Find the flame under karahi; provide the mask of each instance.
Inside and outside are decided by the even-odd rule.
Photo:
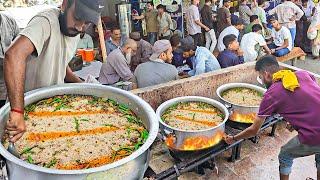
[[[237,112],[233,112],[229,119],[233,121],[244,123],[253,123],[256,117],[256,113],[253,113],[241,114]]]
[[[171,136],[167,137],[166,141],[165,142],[168,147],[175,149],[187,151],[197,150],[204,149],[210,147],[211,147],[217,144],[223,139],[224,135],[225,134],[221,131],[218,131],[215,135],[211,137],[203,136],[198,136],[194,137],[186,138],[183,143],[180,147],[176,147],[175,144],[175,137]]]

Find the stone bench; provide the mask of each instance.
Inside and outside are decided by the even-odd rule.
[[[293,47],[293,48],[287,55],[280,57],[278,57],[276,58],[278,62],[285,62],[290,60],[291,61],[291,65],[294,66],[296,60],[305,60],[306,53],[299,47]]]

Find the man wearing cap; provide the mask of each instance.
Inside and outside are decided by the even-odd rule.
[[[272,42],[268,44],[268,46],[270,49],[272,54],[273,54],[278,57],[283,56],[287,54],[292,50],[293,46],[290,30],[287,27],[283,26],[279,23],[277,15],[272,15],[269,20],[273,28],[272,27],[272,32],[271,34],[272,38]]]
[[[149,61],[149,57],[151,56],[152,52],[152,45],[148,42],[142,39],[140,33],[138,32],[131,32],[129,36],[130,38],[136,41],[137,45],[137,51],[133,57],[132,55],[130,66],[131,71],[134,72],[137,66],[142,63]]]
[[[4,63],[4,73],[11,109],[9,116],[9,120],[6,127],[10,137],[10,141],[14,142],[21,138],[26,129],[24,118],[24,92],[40,88],[64,83],[64,81],[71,82],[82,82],[78,77],[74,75],[68,66],[68,62],[72,59],[79,40],[79,33],[84,32],[87,26],[91,23],[97,24],[100,17],[100,13],[103,7],[103,0],[64,0],[60,9],[49,9],[41,12],[32,18],[28,25],[20,34],[5,54]]]
[[[164,83],[178,79],[178,72],[175,66],[171,65],[173,55],[172,54],[172,48],[169,40],[160,40],[156,41],[152,49],[153,54],[151,55],[150,60],[150,61],[140,64],[136,69],[134,73],[135,76],[137,81],[138,88],[141,88],[155,85],[159,84]]]
[[[219,8],[217,12],[217,29],[219,35],[226,27],[231,26],[231,15],[229,10],[230,6],[231,0],[223,0],[223,7]]]

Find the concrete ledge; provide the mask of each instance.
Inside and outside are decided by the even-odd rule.
[[[218,99],[216,95],[216,89],[220,86],[227,83],[238,82],[249,83],[259,85],[256,79],[258,75],[254,68],[255,66],[255,62],[251,62],[243,64],[223,69],[212,72],[199,75],[194,77],[183,79],[178,80],[154,86],[138,89],[131,91],[133,93],[137,95],[143,99],[151,105],[155,109],[162,103],[170,99],[183,96],[200,96]],[[280,66],[287,69],[300,70],[300,69],[280,62]],[[319,84],[320,81],[320,76],[316,74],[310,73],[316,76]]]

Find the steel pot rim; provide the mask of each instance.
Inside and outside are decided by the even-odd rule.
[[[46,168],[41,166],[31,164],[24,161],[16,157],[10,153],[6,150],[2,143],[0,143],[0,154],[6,159],[12,162],[17,165],[24,167],[24,168],[45,173],[52,174],[68,175],[87,174],[99,172],[109,170],[118,167],[127,163],[137,158],[142,154],[149,150],[157,135],[159,127],[159,123],[155,121],[157,120],[155,112],[149,104],[133,93],[116,88],[97,84],[79,83],[69,84],[57,85],[43,88],[31,91],[26,94],[25,99],[30,98],[39,94],[44,94],[45,91],[54,92],[59,89],[63,88],[65,89],[88,88],[94,88],[102,90],[110,91],[116,94],[118,94],[131,99],[130,101],[133,101],[142,106],[146,112],[150,123],[149,136],[147,140],[138,150],[134,152],[129,156],[122,159],[118,161],[98,167],[81,170],[62,170]],[[8,113],[10,108],[9,104],[7,104],[0,109],[0,114],[4,114]]]
[[[184,97],[179,97],[171,99],[167,101],[166,101],[159,106],[156,111],[157,118],[161,125],[165,126],[166,127],[175,131],[183,132],[188,133],[198,133],[205,132],[216,129],[222,126],[224,126],[229,117],[229,113],[226,107],[220,102],[216,100],[210,98],[197,96],[182,96]],[[163,122],[161,118],[162,113],[168,108],[174,104],[181,102],[191,102],[193,101],[204,102],[212,105],[217,108],[224,113],[224,120],[217,126],[212,127],[207,129],[199,130],[184,130],[173,127],[170,126]]]
[[[226,83],[228,84],[224,84],[218,87],[216,91],[217,96],[223,101],[234,106],[236,106],[246,108],[259,108],[259,104],[258,106],[249,106],[239,105],[231,102],[224,99],[221,94],[225,91],[231,89],[231,88],[235,88],[242,87],[252,89],[264,94],[267,90],[266,89],[253,84],[245,83]]]

